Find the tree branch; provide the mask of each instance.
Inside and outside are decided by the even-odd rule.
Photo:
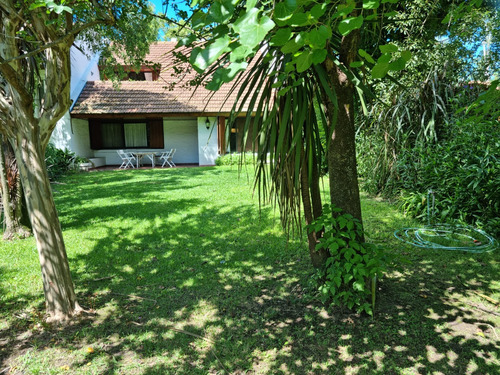
[[[11,85],[19,94],[22,98],[22,102],[25,104],[31,102],[32,98],[31,94],[27,91],[25,86],[22,83],[22,81],[16,71],[8,64],[3,62],[6,61],[0,56],[0,71],[9,85]]]
[[[9,15],[13,15],[17,18],[24,23],[25,21],[20,15],[20,14],[16,12],[15,8],[13,8],[13,6],[12,2],[6,3],[5,4],[5,0],[1,2],[0,3],[0,9],[2,10]],[[23,9],[22,7],[20,13],[22,13]]]
[[[63,43],[69,39],[76,36],[82,31],[88,28],[90,28],[98,24],[101,24],[109,22],[106,20],[96,20],[86,24],[82,25],[79,27],[74,29],[60,38],[52,42],[46,44],[28,53],[21,55],[5,60],[0,58],[0,67],[11,62],[31,57],[36,55],[45,50],[56,46]]]

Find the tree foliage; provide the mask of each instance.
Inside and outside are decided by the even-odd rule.
[[[383,32],[391,35],[398,46],[411,50],[415,58],[408,63],[404,71],[396,75],[399,84],[380,82],[373,87],[379,99],[368,104],[369,116],[358,119],[360,166],[365,188],[371,192],[400,197],[407,212],[418,216],[425,215],[425,198],[429,189],[433,190],[439,203],[440,221],[458,220],[479,225],[496,233],[494,218],[499,215],[497,206],[498,182],[495,177],[494,156],[498,141],[494,129],[498,127],[498,103],[500,94],[495,74],[499,68],[499,11],[488,2],[456,3],[438,0],[430,2],[415,1],[397,17],[407,20],[399,28],[389,23]],[[419,19],[427,20],[425,27],[420,27]]]

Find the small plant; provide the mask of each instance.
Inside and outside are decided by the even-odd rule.
[[[330,300],[332,305],[346,306],[350,309],[355,309],[358,313],[363,312],[373,316],[377,278],[381,276],[385,268],[385,257],[382,252],[377,246],[359,241],[364,236],[361,222],[349,214],[342,214],[342,210],[325,204],[322,216],[306,227],[308,231],[324,231],[323,237],[318,240],[317,249],[328,248],[331,255],[327,260],[325,269],[319,272],[317,278],[319,282],[319,298],[324,303]]]
[[[220,156],[216,159],[215,163],[217,166],[238,165],[251,165],[255,164],[256,160],[256,156],[250,152],[243,153],[245,154],[239,153],[232,153]]]

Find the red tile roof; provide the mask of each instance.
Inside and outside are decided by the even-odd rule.
[[[171,52],[175,46],[176,42],[158,42],[150,45],[150,52],[146,55],[146,60],[161,64],[161,72],[158,81],[121,81],[119,88],[114,88],[111,81],[88,81],[71,112],[72,116],[85,117],[89,115],[138,114],[154,114],[163,115],[186,114],[205,114],[230,113],[238,90],[232,90],[234,84],[226,84],[217,92],[210,91],[201,86],[191,86],[190,81],[195,77],[195,73],[192,69],[185,72],[180,76],[174,73],[175,58]]]

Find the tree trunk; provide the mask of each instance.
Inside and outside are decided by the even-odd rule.
[[[338,98],[338,110],[337,121],[333,131],[328,150],[328,164],[331,204],[340,208],[345,212],[360,220],[362,220],[357,170],[356,150],[355,143],[355,133],[353,103],[354,90],[351,83],[344,81],[348,79],[341,72],[337,72],[339,80],[335,90]]]
[[[301,178],[300,188],[304,210],[304,214],[306,225],[311,224],[315,219],[321,215],[321,197],[319,189],[319,174],[312,172],[312,182],[309,181],[307,166],[307,161],[304,160],[300,173],[300,180]],[[330,254],[328,249],[316,249],[316,247],[318,240],[322,235],[322,231],[317,232],[313,231],[307,233],[308,244],[310,256],[313,267],[320,268],[324,266]]]
[[[77,303],[61,229],[45,165],[44,148],[36,138],[41,135],[35,130],[39,129],[39,125],[35,124],[26,128],[33,129],[31,133],[18,136],[15,149],[25,193],[30,219],[37,245],[41,267],[44,291],[46,302],[46,308],[50,321],[65,321],[82,309]]]
[[[327,60],[324,65],[337,96],[338,110],[336,118],[334,105],[327,99],[327,109],[329,120],[329,128],[334,127],[328,149],[328,155],[327,159],[329,175],[331,204],[340,208],[346,213],[361,221],[362,219],[357,170],[355,139],[354,110],[354,97],[355,89],[345,73],[331,61]],[[359,30],[355,30],[342,38],[341,47],[339,53],[344,69],[349,69],[350,63],[356,59],[359,36]]]
[[[5,224],[5,230],[3,236],[3,240],[11,240],[15,238],[25,238],[31,235],[30,230],[24,225],[23,218],[23,210],[22,206],[23,200],[23,193],[16,161],[10,144],[4,140],[2,135],[0,135],[0,182],[2,202]]]

